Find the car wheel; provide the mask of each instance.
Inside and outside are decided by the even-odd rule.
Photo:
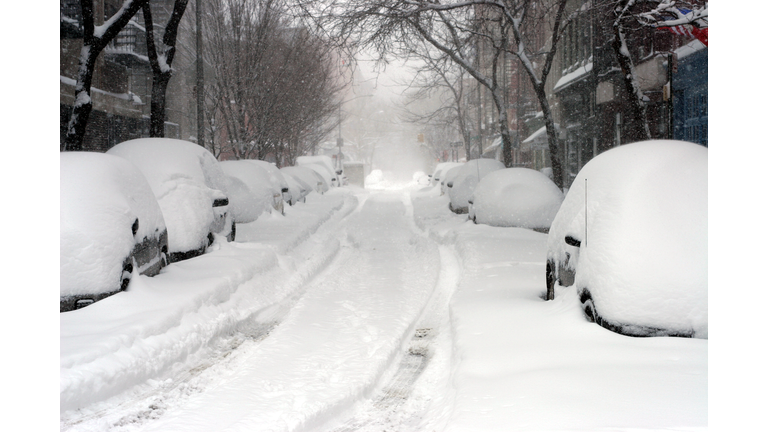
[[[214,237],[212,233],[210,232],[209,232],[207,237],[208,241],[207,247],[209,247],[213,244],[214,240]]]
[[[163,245],[161,249],[161,255],[162,267],[167,267],[170,262],[169,258],[168,249],[166,245]]]
[[[120,284],[120,291],[126,291],[130,282],[131,277],[133,269],[133,261],[130,256],[125,259],[123,264],[121,277]]]
[[[552,260],[548,260],[546,267],[546,286],[547,284],[546,300],[554,300],[554,286],[556,281],[556,277],[554,271],[556,264]]]
[[[584,312],[588,319],[592,322],[602,325],[602,320],[597,312],[593,299],[589,290],[585,289],[581,292],[580,298]]]
[[[228,241],[233,242],[231,241],[235,241],[236,235],[236,224],[234,220],[233,219],[231,226],[231,231],[229,236],[228,237]]]

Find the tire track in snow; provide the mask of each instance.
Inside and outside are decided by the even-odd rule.
[[[432,430],[435,425],[445,421],[452,407],[450,395],[450,367],[452,351],[452,337],[448,312],[450,299],[461,278],[461,268],[456,253],[449,247],[440,245],[441,268],[437,287],[424,312],[416,324],[416,329],[394,370],[370,399],[357,408],[356,413],[339,426],[332,428],[328,432],[370,432]]]

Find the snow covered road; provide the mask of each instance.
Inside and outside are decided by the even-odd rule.
[[[546,235],[526,229],[478,226],[447,210],[447,198],[432,191],[376,191],[346,188],[311,196],[307,203],[288,208],[285,217],[273,215],[239,227],[236,243],[217,242],[217,251],[171,266],[154,278],[136,277],[128,291],[61,317],[60,427],[68,431],[268,431],[369,432],[533,430],[707,430],[707,339],[622,337],[586,321],[573,293],[563,290],[553,302],[543,302]]]
[[[347,221],[340,254],[310,286],[282,323],[259,345],[241,358],[242,366],[203,393],[190,398],[185,406],[170,411],[145,430],[172,431],[246,430],[251,431],[293,430],[304,424],[314,424],[348,407],[363,395],[369,394],[400,352],[402,345],[412,336],[413,328],[435,286],[439,269],[439,256],[435,245],[412,228],[401,194],[391,195],[374,195]]]

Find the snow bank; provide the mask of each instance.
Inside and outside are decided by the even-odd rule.
[[[514,226],[526,228],[549,228],[564,198],[562,193],[552,181],[543,173],[525,168],[509,168],[498,170],[490,173],[479,182],[474,192],[472,210],[476,222],[494,226],[509,227]]]
[[[679,141],[650,141],[617,147],[598,156],[585,165],[574,181],[550,229],[548,243],[548,259],[565,263],[567,253],[571,253],[570,264],[576,271],[575,287],[579,292],[588,289],[602,318],[614,324],[662,329],[684,333],[694,331],[696,337],[707,338],[708,308],[707,153],[706,147]],[[564,239],[568,234],[583,242],[580,248],[566,245]],[[588,221],[585,226],[585,201]]]
[[[166,229],[163,215],[148,183],[141,173],[133,164],[119,157],[91,152],[68,152],[60,154],[60,296],[102,293],[119,289],[123,260],[130,255],[136,243],[145,238],[156,237]],[[138,231],[133,235],[132,226],[138,218]]]

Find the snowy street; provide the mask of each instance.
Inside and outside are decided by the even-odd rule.
[[[544,302],[547,235],[527,229],[477,225],[448,210],[448,198],[435,190],[411,184],[370,189],[347,187],[307,196],[307,202],[286,208],[285,215],[271,214],[238,227],[235,243],[218,236],[212,253],[170,265],[153,278],[135,274],[127,291],[60,317],[60,429],[68,431],[372,431],[651,430],[707,430],[708,418],[708,341],[704,339],[626,337],[586,321],[575,292],[559,286],[554,302]]]

